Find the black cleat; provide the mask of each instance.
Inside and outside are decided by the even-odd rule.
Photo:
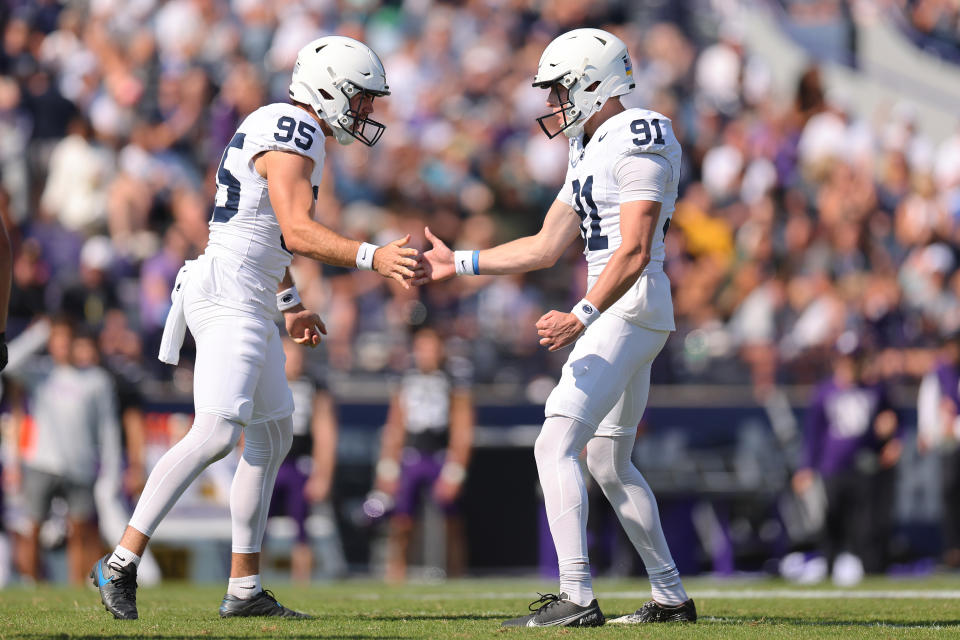
[[[672,607],[661,605],[652,600],[646,603],[635,613],[609,620],[610,624],[628,624],[666,622],[696,622],[697,618],[696,608],[693,600],[689,599],[682,604]]]
[[[289,609],[280,604],[269,590],[263,590],[251,598],[247,599],[238,598],[229,594],[225,595],[219,609],[220,618],[237,617],[254,617],[269,616],[304,619],[310,619],[312,616]]]
[[[137,573],[137,566],[131,563],[123,567],[108,564],[107,561],[112,554],[108,554],[96,562],[89,576],[93,583],[98,588],[104,608],[117,619],[132,620],[138,618],[136,603]]]
[[[558,595],[550,594],[540,594],[540,599],[530,604],[528,608],[535,613],[508,620],[502,623],[502,627],[535,627],[558,626],[593,627],[604,625],[605,619],[599,607],[596,598],[587,606],[579,605],[569,600],[565,592]]]

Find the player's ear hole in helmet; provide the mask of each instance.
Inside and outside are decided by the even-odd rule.
[[[368,116],[373,112],[373,98],[390,95],[382,63],[376,54],[364,44],[354,39],[341,36],[328,36],[312,41],[300,50],[293,72],[289,92],[292,101],[309,106],[331,129],[338,142],[345,145],[356,139],[372,147],[382,136],[386,126]]]
[[[583,131],[584,124],[601,109],[609,98],[625,95],[635,88],[631,62],[625,43],[614,35],[600,29],[576,29],[556,37],[546,48],[540,59],[533,86],[552,90],[559,109],[536,119],[547,137],[552,138],[562,133],[571,138],[579,136]],[[552,132],[546,124],[558,116],[562,116],[562,124],[558,130]]]

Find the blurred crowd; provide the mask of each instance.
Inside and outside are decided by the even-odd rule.
[[[960,332],[960,129],[938,141],[924,135],[909,99],[859,115],[842,89],[827,88],[817,67],[808,68],[788,92],[778,91],[770,67],[746,48],[742,32],[705,1],[646,3],[625,0],[288,0],[10,0],[0,10],[0,212],[14,245],[13,290],[6,338],[14,339],[42,315],[65,317],[96,341],[100,360],[118,379],[123,406],[138,406],[159,389],[191,390],[189,352],[178,370],[160,364],[155,357],[177,270],[205,248],[218,159],[243,117],[265,103],[285,100],[297,49],[313,38],[332,32],[365,40],[383,58],[392,95],[376,101],[374,117],[388,126],[376,148],[329,143],[317,214],[321,221],[356,239],[382,242],[409,232],[424,251],[423,225],[456,248],[483,248],[536,230],[563,181],[567,158],[565,139],[546,140],[534,119],[547,111],[544,94],[530,85],[541,51],[555,35],[577,26],[597,26],[618,34],[631,50],[637,87],[623,102],[660,111],[672,119],[685,154],[680,196],[666,243],[678,330],[654,365],[654,383],[750,383],[761,398],[778,384],[813,384],[830,374],[839,337],[856,336],[855,350],[870,362],[870,379],[917,381],[933,368],[941,343]],[[540,350],[533,322],[548,308],[567,309],[582,296],[586,278],[580,246],[573,246],[552,271],[508,277],[463,279],[407,291],[369,272],[329,268],[296,258],[294,273],[306,306],[318,310],[326,322],[329,375],[382,381],[408,366],[411,329],[427,325],[439,333],[451,358],[472,362],[472,380],[521,390],[531,401],[543,401],[543,376],[555,375],[565,355]],[[955,2],[900,2],[913,23],[929,34],[958,34]]]
[[[573,26],[594,24],[615,32],[629,44],[638,81],[627,106],[648,106],[671,117],[685,152],[681,196],[668,242],[667,270],[674,285],[678,332],[654,375],[661,382],[752,382],[761,390],[779,382],[813,382],[825,372],[825,356],[843,330],[853,330],[882,356],[886,374],[919,377],[931,362],[919,353],[960,328],[960,279],[955,248],[960,207],[960,132],[938,141],[920,133],[911,103],[881,104],[867,118],[857,117],[841,90],[826,91],[817,68],[807,69],[790,95],[776,92],[769,68],[746,50],[735,26],[692,16],[678,6],[651,10],[641,3],[513,0],[371,2],[325,1],[268,3],[216,0],[31,2],[7,3],[0,66],[1,210],[16,243],[9,337],[51,310],[74,315],[99,334],[105,361],[147,380],[172,377],[153,357],[169,304],[169,290],[181,262],[203,250],[218,158],[242,118],[262,104],[284,99],[297,48],[322,33],[340,33],[365,40],[383,57],[393,95],[374,104],[389,131],[377,147],[331,147],[318,208],[321,220],[358,239],[384,240],[409,231],[422,247],[424,224],[457,247],[480,248],[535,230],[563,180],[566,156],[563,141],[545,139],[533,120],[545,110],[543,94],[529,85],[540,53],[554,35]],[[407,329],[424,323],[441,328],[454,352],[474,359],[477,381],[524,384],[557,367],[537,346],[533,323],[546,308],[565,307],[580,296],[584,280],[578,247],[572,247],[560,266],[546,274],[464,281],[407,292],[369,274],[329,269],[298,260],[295,273],[304,298],[328,322],[331,367],[344,373],[377,373],[396,365],[407,350]]]
[[[956,49],[960,44],[960,7],[957,3],[950,0],[894,0],[894,4],[898,5],[910,25],[926,38],[935,42],[951,46],[955,49],[955,54],[960,53]]]

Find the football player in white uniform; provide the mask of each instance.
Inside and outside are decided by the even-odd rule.
[[[687,596],[665,540],[653,493],[631,460],[636,431],[647,402],[651,365],[674,328],[670,283],[663,270],[664,241],[677,198],[681,153],[669,118],[649,110],[624,108],[619,98],[634,88],[629,53],[621,39],[598,29],[576,29],[552,40],[541,57],[534,85],[549,90],[548,104],[556,110],[537,120],[549,138],[563,132],[569,139],[569,164],[565,182],[537,234],[482,251],[452,251],[425,229],[433,248],[424,254],[415,284],[461,275],[520,273],[552,266],[579,234],[583,238],[588,268],[588,293],[569,313],[550,311],[535,324],[542,343],[553,351],[575,343],[558,384],[546,401],[544,425],[535,445],[535,455],[549,522],[559,559],[560,594],[543,596],[533,614],[504,622],[506,626],[597,626],[606,621],[593,595],[586,540],[587,496],[577,457],[586,446],[589,470],[610,501],[649,573],[653,599],[635,612],[614,622],[695,621],[695,603]]]
[[[405,246],[410,236],[380,247],[347,239],[312,220],[324,159],[324,139],[332,134],[342,145],[357,140],[373,146],[385,127],[371,118],[374,97],[389,95],[382,61],[366,45],[347,37],[328,36],[309,43],[299,52],[290,87],[291,104],[269,104],[246,117],[223,154],[216,177],[217,189],[206,253],[180,270],[161,349],[161,360],[176,363],[185,325],[192,333],[198,346],[194,375],[195,421],[190,431],[159,460],[149,477],[133,515],[116,550],[98,561],[91,573],[105,606],[116,618],[136,619],[136,565],[157,525],[187,487],[205,467],[229,453],[244,434],[244,448],[231,489],[232,545],[231,579],[219,611],[220,616],[305,616],[280,605],[259,583],[260,550],[275,477],[292,441],[293,398],[284,374],[284,352],[274,317],[282,311],[288,333],[300,344],[315,346],[326,329],[318,315],[303,308],[288,269],[294,252],[333,265],[372,269],[407,286],[419,259],[417,251]]]

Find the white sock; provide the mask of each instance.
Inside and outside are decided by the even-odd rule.
[[[587,445],[587,456],[588,468],[614,509],[631,542],[642,559],[650,579],[653,598],[659,604],[669,606],[680,605],[688,599],[664,536],[654,495],[643,477],[630,458],[635,441],[633,436],[594,437]]]
[[[229,578],[228,583],[228,594],[241,599],[249,599],[258,594],[262,589],[260,579],[260,574],[236,578]]]
[[[569,600],[581,606],[588,606],[594,599],[590,569],[589,563],[577,562],[560,567],[560,591],[567,594]]]
[[[586,537],[586,524],[588,513],[586,489],[578,460],[579,454],[593,435],[594,429],[576,420],[560,416],[551,416],[546,419],[534,447],[539,479],[543,490],[546,512],[557,554],[561,581],[561,591],[566,593],[571,601],[584,606],[593,601]]]
[[[114,565],[119,567],[123,567],[132,564],[135,566],[139,566],[142,557],[120,545],[117,546],[107,562],[108,565]]]
[[[685,590],[675,565],[672,564],[660,571],[648,571],[653,600],[662,605],[669,606],[677,606],[686,602],[689,598]]]

